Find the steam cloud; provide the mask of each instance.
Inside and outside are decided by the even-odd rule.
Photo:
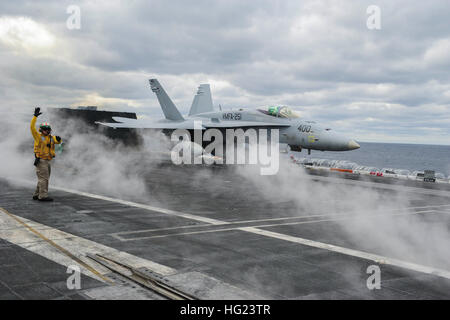
[[[262,199],[267,198],[287,201],[293,204],[293,211],[300,216],[319,214],[329,215],[323,219],[334,219],[329,225],[333,232],[329,234],[325,232],[321,237],[314,240],[339,244],[339,236],[346,240],[348,246],[361,250],[417,263],[450,270],[450,256],[447,251],[450,246],[450,231],[448,225],[434,218],[434,214],[413,214],[406,208],[411,207],[410,199],[404,193],[383,191],[382,189],[363,186],[315,181],[300,167],[290,163],[281,161],[281,168],[276,176],[261,176],[257,166],[240,166],[235,170],[229,170],[229,175],[238,175],[254,186],[253,194],[257,192]],[[112,143],[100,133],[82,127],[80,123],[66,120],[52,123],[54,133],[64,138],[70,137],[67,149],[54,161],[50,189],[52,185],[58,185],[73,189],[146,202],[155,201],[144,175],[162,161],[152,151],[166,148],[166,138],[159,135],[142,133],[144,148],[138,150],[120,143]],[[0,142],[2,153],[0,168],[0,177],[11,177],[36,181],[33,164],[32,138],[29,129],[33,109],[22,113],[2,113],[3,132]],[[210,183],[210,191],[212,196],[225,190],[203,166],[191,179],[191,185]],[[38,121],[48,120],[48,110]]]
[[[348,185],[344,186],[340,183],[321,182],[312,181],[313,177],[307,174],[305,170],[296,165],[286,161],[277,176],[271,177],[264,177],[249,168],[239,168],[239,174],[249,180],[264,195],[268,195],[272,198],[290,201],[296,206],[295,210],[299,216],[322,214],[330,215],[321,219],[332,219],[329,239],[317,239],[325,242],[330,239],[332,244],[339,244],[340,239],[335,237],[337,232],[343,239],[349,240],[354,249],[356,249],[439,268],[450,270],[450,256],[447,251],[450,246],[450,229],[441,216],[432,213],[418,214],[411,214],[412,210],[407,208],[413,206],[408,198],[411,194],[355,185]]]
[[[56,155],[56,159],[52,161],[52,174],[50,180],[50,191],[53,184],[76,190],[106,194],[111,196],[136,199],[146,197],[148,193],[143,173],[151,166],[158,164],[162,158],[154,155],[167,150],[166,139],[159,133],[141,133],[143,146],[140,150],[117,141],[112,141],[101,133],[87,126],[82,121],[67,119],[58,119],[48,110],[38,118],[38,123],[51,119],[52,134],[61,136],[65,144],[62,153]],[[0,147],[4,155],[1,161],[0,176],[17,179],[36,180],[34,167],[33,140],[29,127],[33,112],[31,107],[28,113],[5,113],[2,121],[5,132],[0,142]]]

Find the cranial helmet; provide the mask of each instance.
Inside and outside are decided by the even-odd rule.
[[[50,130],[51,132],[51,127],[49,123],[47,122],[45,122],[41,124],[40,127],[40,131],[46,130]]]

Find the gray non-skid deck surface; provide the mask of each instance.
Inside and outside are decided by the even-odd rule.
[[[195,271],[203,273],[240,288],[268,298],[285,299],[450,299],[450,280],[432,275],[381,264],[382,290],[368,290],[366,284],[367,277],[366,268],[376,263],[361,258],[238,230],[239,227],[257,226],[261,229],[382,255],[386,253],[376,243],[369,245],[349,239],[334,221],[327,221],[293,225],[278,225],[290,221],[298,221],[292,201],[264,196],[249,182],[232,172],[219,168],[161,166],[150,171],[147,180],[150,196],[142,199],[124,199],[232,223],[220,226],[108,201],[55,190],[50,191],[57,201],[50,203],[40,203],[31,199],[32,187],[12,186],[4,180],[0,180],[0,206],[14,214],[43,224],[185,272]],[[67,297],[74,292],[58,291],[67,278],[66,268],[0,239],[0,298],[52,298]],[[410,206],[445,205],[450,203],[450,198],[415,193],[411,198]],[[445,206],[426,219],[434,223],[440,223],[448,228],[450,224],[450,214]],[[393,190],[385,190],[386,202]],[[295,217],[291,220],[266,220]],[[23,258],[17,261],[7,256]],[[449,266],[437,266],[448,271]],[[394,219],[407,219],[411,218],[399,216]],[[323,212],[311,212],[311,214],[327,214]],[[242,224],[238,221],[251,221]],[[15,277],[9,278],[12,271]]]
[[[82,291],[94,288],[104,286],[102,283],[87,276],[81,275],[81,281],[83,284],[83,290],[68,290],[66,282],[69,275],[66,273],[67,268],[20,247],[0,239],[0,300],[35,299],[62,299],[69,300],[90,299],[84,295]]]

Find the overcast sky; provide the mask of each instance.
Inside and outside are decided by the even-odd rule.
[[[215,106],[221,104],[223,108],[252,107],[276,104],[288,105],[300,111],[303,117],[320,122],[329,127],[346,132],[360,141],[450,144],[450,1],[332,1],[244,0],[82,1],[1,1],[0,6],[0,112],[32,112],[34,106],[55,107],[86,105],[97,105],[106,110],[121,110],[147,114],[155,118],[162,116],[156,97],[150,90],[147,79],[157,77],[181,111],[187,114],[198,84],[210,82]],[[69,29],[67,8],[73,4],[80,8],[80,29]],[[380,7],[380,29],[369,29],[366,22],[373,15],[366,13],[370,4]]]

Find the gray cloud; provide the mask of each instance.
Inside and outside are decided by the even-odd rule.
[[[377,1],[381,11],[381,30],[368,30],[366,9],[373,1],[179,1],[47,1],[43,2],[23,1],[1,3],[0,23],[1,76],[2,112],[7,107],[29,108],[33,105],[60,106],[83,104],[98,104],[109,109],[131,109],[155,116],[160,114],[157,102],[148,88],[147,78],[158,77],[181,110],[187,111],[198,83],[211,82],[215,102],[226,107],[253,107],[266,104],[287,104],[303,111],[304,116],[355,132],[360,140],[370,139],[374,131],[401,143],[409,131],[408,140],[449,144],[444,134],[449,134],[450,86],[448,68],[450,64],[450,26],[447,22],[450,3],[446,1],[419,2],[401,1]],[[81,30],[66,29],[67,6],[75,3],[81,7]],[[22,16],[32,22],[27,30],[12,29],[3,19],[18,19]],[[43,37],[48,33],[52,44],[40,45],[36,33]],[[30,37],[20,38],[22,32]]]

